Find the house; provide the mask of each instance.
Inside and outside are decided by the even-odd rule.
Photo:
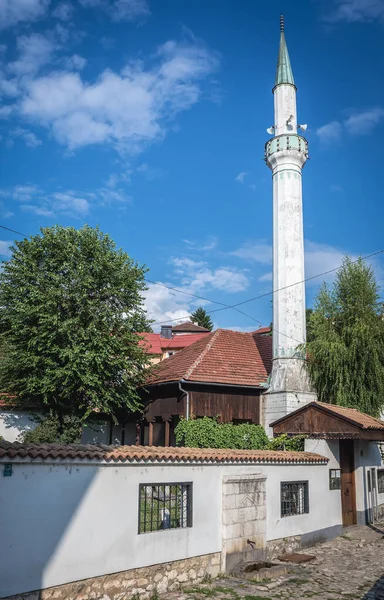
[[[140,333],[140,346],[144,348],[150,356],[152,364],[156,364],[189,346],[209,333],[209,330],[198,326],[190,322],[188,322],[174,327],[170,326],[162,326],[160,333]]]
[[[179,353],[158,364],[142,393],[143,398],[147,405],[141,427],[141,443],[147,445],[175,445],[174,430],[181,416],[198,418],[204,416],[215,417],[219,416],[225,422],[261,424],[261,396],[267,387],[272,364],[272,339],[268,331],[247,333],[219,329],[208,334]]]
[[[283,434],[291,435],[304,434],[309,438],[305,440],[305,451],[320,453],[329,459],[330,489],[341,489],[341,505],[343,526],[372,523],[384,516],[384,422],[356,409],[314,401],[290,413],[271,424],[275,436]]]

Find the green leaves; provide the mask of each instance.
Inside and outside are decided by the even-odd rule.
[[[337,273],[333,286],[329,289],[324,283],[317,297],[314,310],[310,317],[308,324],[309,333],[307,347],[309,359],[308,365],[310,377],[318,395],[319,400],[345,406],[350,406],[377,417],[384,404],[384,322],[382,318],[382,305],[379,301],[378,287],[372,269],[361,259],[354,263],[346,256],[341,269]]]
[[[180,420],[175,429],[176,441],[177,445],[183,445],[188,447],[207,448],[260,449],[268,448],[268,438],[263,427],[259,425],[247,424],[219,423],[217,419],[206,417],[187,420],[183,418]]]
[[[146,288],[144,280],[146,269],[136,263],[100,230],[85,226],[79,230],[56,226],[42,229],[40,234],[15,244],[11,259],[4,264],[0,279],[0,328],[3,359],[0,364],[0,381],[3,391],[16,393],[19,404],[50,409],[55,415],[70,414],[83,421],[92,411],[107,413],[114,418],[119,410],[134,411],[141,406],[136,389],[143,384],[147,375],[148,356],[140,346],[137,332],[150,328],[144,311],[142,294]]]
[[[245,423],[236,425],[232,423],[219,423],[218,418],[202,417],[204,418],[193,419],[187,420],[182,417],[175,429],[176,441],[177,445],[196,448],[224,448],[258,450],[279,450],[304,451],[304,442],[305,436],[302,435],[290,437],[285,434],[271,440],[269,440],[263,427],[259,425]]]
[[[212,331],[213,327],[213,323],[209,315],[206,310],[202,307],[198,307],[190,316],[191,321],[201,327],[203,327],[209,330],[210,331]]]

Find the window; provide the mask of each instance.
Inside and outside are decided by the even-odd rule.
[[[308,482],[309,481],[304,481],[300,482],[287,482],[281,483],[281,517],[283,517],[303,514],[309,512]]]
[[[384,469],[379,469],[377,472],[378,489],[378,493],[384,493]]]
[[[169,484],[140,484],[139,489],[139,534],[167,529],[192,527],[192,483],[171,483]]]
[[[329,489],[332,490],[340,490],[341,488],[341,470],[339,469],[330,469],[329,472]]]

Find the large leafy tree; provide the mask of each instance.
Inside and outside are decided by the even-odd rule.
[[[137,332],[149,330],[149,326],[143,306],[142,294],[145,289],[145,270],[114,244],[111,238],[98,230],[85,225],[79,230],[57,226],[42,229],[40,234],[15,243],[10,260],[4,263],[0,278],[0,321],[3,355],[0,365],[0,383],[2,390],[14,394],[21,405],[45,408],[49,419],[49,429],[57,431],[56,437],[62,439],[64,430],[68,427],[68,415],[81,424],[93,411],[109,414],[113,419],[121,410],[134,411],[141,405],[136,390],[145,381],[148,356],[140,346]]]
[[[206,310],[202,307],[198,307],[190,316],[190,320],[194,323],[201,327],[203,327],[212,331],[213,327],[213,323],[209,315]]]
[[[372,269],[360,258],[356,263],[346,256],[331,288],[324,283],[317,297],[308,325],[309,333],[307,346],[309,374],[320,401],[356,408],[377,417],[384,405],[384,322],[382,318],[382,307],[379,301],[379,289]]]

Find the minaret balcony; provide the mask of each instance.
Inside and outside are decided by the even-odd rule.
[[[302,154],[304,158],[304,163],[308,156],[308,144],[307,140],[303,137],[296,134],[281,134],[270,139],[265,145],[265,159],[268,163],[268,159],[274,154],[278,152],[285,152],[291,150],[297,151]]]

